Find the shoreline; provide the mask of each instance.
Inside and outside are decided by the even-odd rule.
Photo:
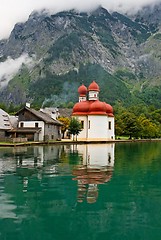
[[[83,144],[103,144],[120,143],[126,143],[143,142],[156,142],[161,141],[161,137],[160,139],[134,139],[120,140],[122,139],[116,140],[98,141],[82,141],[64,140],[64,139],[60,141],[44,142],[31,142],[13,143],[0,143],[0,147],[12,147],[29,146],[47,145],[65,145],[76,144],[74,145]]]

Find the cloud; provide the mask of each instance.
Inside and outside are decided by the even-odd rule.
[[[32,58],[28,57],[28,55],[26,54],[24,54],[19,57],[20,58],[14,59],[13,59],[9,57],[7,59],[5,62],[1,62],[0,65],[0,89],[6,86],[8,83],[12,78],[20,69],[23,63],[29,67],[29,68],[33,65],[33,61]]]
[[[22,22],[27,20],[28,16],[30,15],[32,11],[37,10],[39,11],[43,9],[47,9],[51,11],[49,12],[55,13],[64,10],[77,9],[75,10],[83,11],[88,10],[86,11],[92,10],[98,6],[98,5],[102,5],[104,7],[109,10],[125,12],[126,11],[131,11],[131,10],[135,11],[146,5],[151,4],[153,4],[161,2],[161,0],[139,0],[138,2],[133,0],[77,0],[33,0],[4,0],[0,7],[0,20],[1,18],[0,25],[0,39],[8,37],[15,24],[18,22]]]

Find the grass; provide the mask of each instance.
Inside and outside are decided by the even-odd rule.
[[[116,141],[117,139],[120,140],[129,140],[129,136],[116,136]]]

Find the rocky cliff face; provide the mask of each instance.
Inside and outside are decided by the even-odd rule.
[[[131,102],[131,99],[138,100],[152,104],[146,100],[149,93],[149,84],[154,87],[161,86],[160,76],[161,70],[160,52],[161,36],[159,32],[161,19],[156,17],[156,10],[161,14],[161,8],[153,9],[153,13],[149,11],[151,17],[149,22],[148,10],[144,9],[135,16],[125,16],[116,12],[111,14],[102,7],[89,14],[85,13],[77,13],[73,11],[63,12],[50,16],[45,13],[39,14],[35,12],[29,18],[27,22],[16,24],[8,40],[0,41],[0,61],[5,63],[9,57],[16,60],[27,53],[32,63],[28,64],[24,61],[19,71],[8,80],[6,75],[0,79],[0,101],[18,104],[28,101],[36,103],[40,105],[44,103],[59,105],[66,102],[75,101],[77,97],[77,87],[82,81],[87,85],[93,78],[103,87],[102,98],[113,103],[118,100]],[[155,12],[155,17],[152,16]]]

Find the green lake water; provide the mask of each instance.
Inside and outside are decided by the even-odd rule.
[[[128,143],[84,145],[60,145],[12,148],[0,148],[0,240],[92,240],[140,240],[154,240],[161,239],[161,142],[148,142],[143,143]]]

